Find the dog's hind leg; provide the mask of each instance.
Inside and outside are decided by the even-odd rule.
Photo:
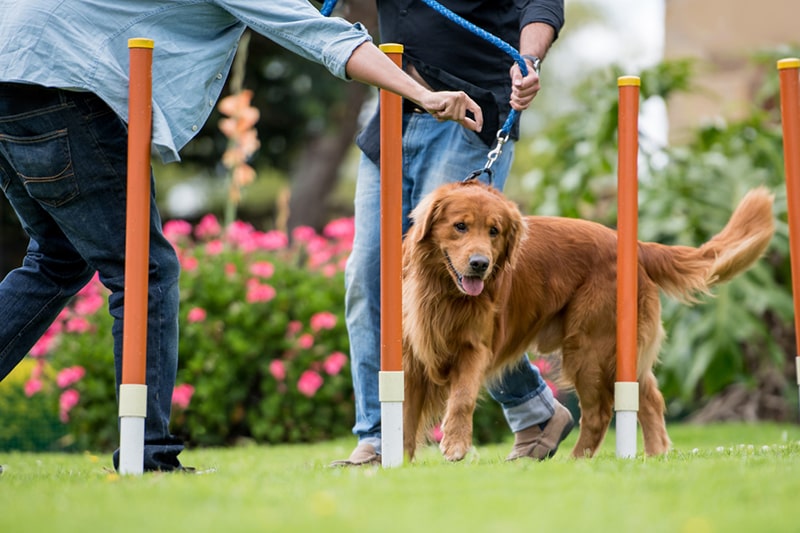
[[[604,440],[613,414],[613,384],[609,385],[602,372],[598,369],[584,368],[576,377],[574,385],[578,396],[581,412],[579,436],[571,455],[576,458],[593,457]]]
[[[667,433],[664,415],[665,411],[665,403],[663,397],[658,388],[656,379],[652,371],[649,371],[640,378],[639,389],[639,407],[638,418],[642,429],[645,451],[647,455],[657,455],[665,453],[669,450],[671,444]]]

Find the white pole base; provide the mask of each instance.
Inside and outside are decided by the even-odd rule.
[[[119,466],[119,474],[128,474],[139,475],[143,474],[144,431],[147,406],[147,386],[142,384],[121,384],[119,394],[120,443]]]
[[[404,389],[404,371],[379,371],[379,399],[381,403],[381,446],[382,466],[385,468],[401,466],[403,462],[403,411]]]
[[[637,382],[615,382],[615,391],[616,431],[616,454],[617,458],[635,458],[637,451],[637,418],[639,407],[639,394]]]
[[[381,432],[382,436],[381,445],[382,452],[381,459],[383,468],[389,468],[402,466],[403,462],[403,402],[389,402],[385,401],[381,403]]]
[[[637,411],[617,411],[616,416],[616,454],[617,458],[635,458],[637,451]]]
[[[139,475],[143,474],[144,436],[145,417],[140,417],[125,416],[120,418],[120,442],[119,465],[119,473],[123,475]]]

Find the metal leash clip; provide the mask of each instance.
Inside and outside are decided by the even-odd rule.
[[[487,156],[487,161],[485,165],[482,169],[478,169],[471,172],[464,178],[463,183],[474,179],[478,179],[484,173],[488,175],[488,184],[493,186],[493,174],[491,167],[501,154],[502,152],[502,147],[509,138],[509,133],[501,129],[497,134],[497,146],[489,152]]]

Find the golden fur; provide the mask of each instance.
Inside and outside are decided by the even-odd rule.
[[[571,455],[576,457],[593,456],[600,446],[612,417],[616,359],[616,232],[592,221],[556,217],[522,216],[516,206],[495,189],[472,181],[445,185],[428,195],[412,213],[414,222],[403,244],[403,360],[405,375],[404,448],[412,459],[418,442],[433,422],[443,415],[441,451],[448,460],[461,460],[471,446],[473,413],[481,386],[520,358],[527,349],[543,354],[562,352],[562,377],[574,386],[581,404],[580,435]],[[723,230],[700,248],[640,242],[638,248],[638,374],[640,397],[638,416],[647,454],[662,454],[671,446],[664,421],[664,402],[652,370],[664,336],[658,290],[685,302],[744,271],[763,254],[773,234],[772,196],[763,187],[751,191],[742,201]]]

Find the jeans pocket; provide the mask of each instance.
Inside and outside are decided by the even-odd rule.
[[[37,136],[23,137],[4,135],[0,136],[0,147],[13,170],[21,179],[29,195],[41,203],[55,207],[61,206],[78,196],[80,191],[74,172],[66,128]]]

